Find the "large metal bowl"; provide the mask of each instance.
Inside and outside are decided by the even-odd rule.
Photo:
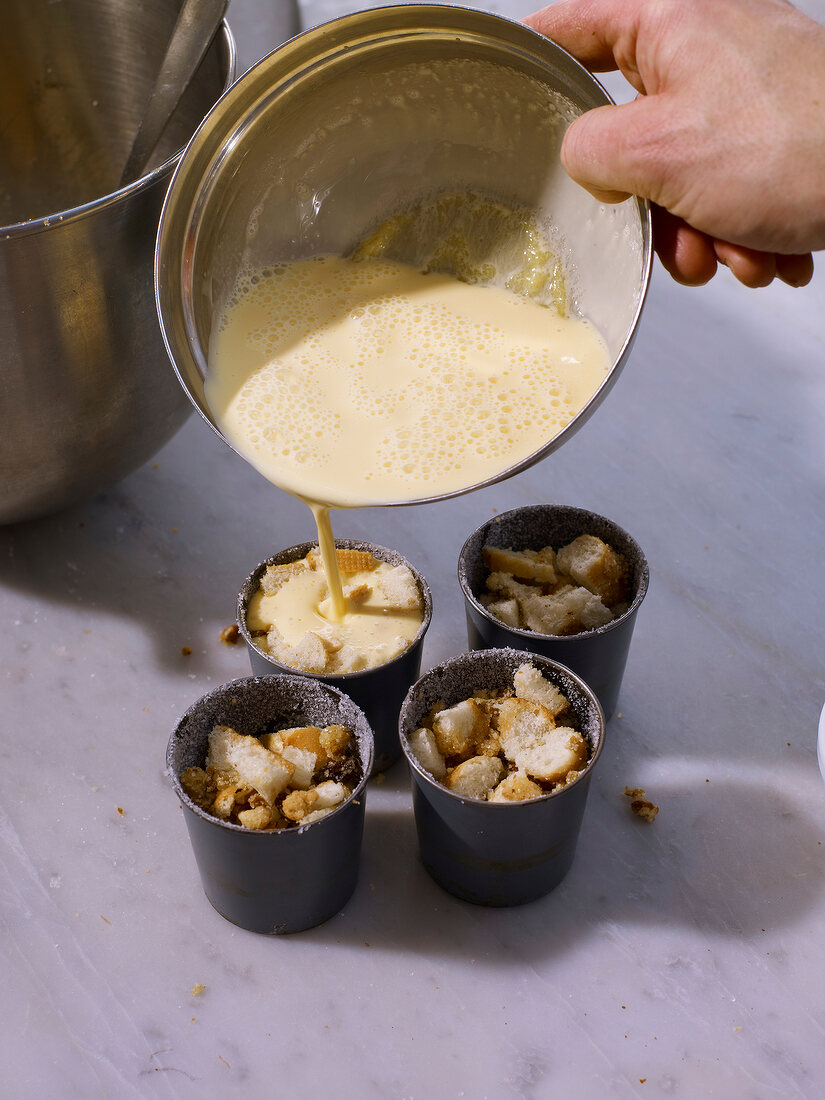
[[[142,464],[181,426],[190,409],[169,368],[154,306],[152,261],[158,218],[168,182],[180,152],[209,108],[235,78],[235,51],[229,28],[223,23],[142,178],[122,188],[118,182],[178,12],[180,0],[5,0],[0,41],[0,114],[4,120],[0,167],[0,524],[46,515],[112,483]]]
[[[584,410],[548,445],[491,480],[507,477],[550,453],[584,423],[612,387],[629,352],[649,280],[652,251],[648,204],[633,198],[617,206],[601,205],[566,176],[558,154],[566,126],[584,110],[611,102],[601,85],[567,53],[524,25],[480,11],[437,5],[410,4],[353,13],[304,33],[267,56],[242,77],[208,115],[185,152],[171,184],[160,223],[156,260],[156,293],[162,330],[179,379],[202,416],[218,431],[203,395],[211,330],[241,271],[324,253],[346,254],[385,218],[435,193],[472,189],[535,211],[541,221],[558,227],[570,279],[573,308],[596,324],[607,342],[613,363],[609,376]]]

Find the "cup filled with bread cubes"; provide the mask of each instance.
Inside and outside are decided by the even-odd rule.
[[[571,668],[594,690],[608,719],[615,711],[637,614],[647,591],[649,576],[647,561],[638,543],[615,522],[588,510],[555,504],[524,506],[496,516],[477,529],[466,541],[459,556],[458,575],[464,598],[470,650],[508,646],[546,656]]]
[[[343,908],[356,886],[365,808],[366,784],[373,766],[373,734],[361,709],[337,688],[310,678],[286,675],[232,680],[200,699],[188,710],[169,739],[166,770],[182,806],[200,877],[208,900],[223,917],[246,930],[268,934],[292,933],[320,924]]]
[[[462,900],[490,906],[512,906],[535,900],[558,886],[572,865],[592,772],[603,747],[605,722],[601,705],[590,687],[571,670],[541,655],[505,648],[466,652],[431,669],[410,689],[400,712],[400,739],[412,776],[414,812],[421,860],[434,881]]]
[[[432,615],[431,593],[425,580],[400,553],[371,543],[336,539],[335,546],[344,599],[344,614],[337,617],[323,612],[331,599],[318,545],[310,542],[290,547],[260,563],[245,580],[237,600],[238,627],[247,645],[252,672],[256,675],[295,674],[312,677],[343,690],[364,711],[375,738],[374,772],[383,771],[401,756],[397,722],[401,702],[420,671],[423,643]]]

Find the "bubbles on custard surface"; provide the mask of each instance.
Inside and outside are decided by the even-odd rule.
[[[282,265],[245,282],[220,321],[217,358],[209,369],[225,366],[233,350],[244,343],[243,381],[233,390],[226,414],[233,424],[223,423],[208,393],[207,398],[232,443],[274,482],[292,488],[298,481],[328,488],[327,496],[315,499],[340,500],[344,479],[368,484],[372,499],[411,499],[467,486],[495,475],[541,447],[566,425],[579,408],[557,370],[561,357],[545,339],[558,325],[557,316],[519,298],[518,303],[540,313],[538,337],[521,333],[521,315],[504,316],[514,303],[486,297],[506,293],[468,287],[444,276],[423,276],[402,265],[386,261],[353,262],[331,257]],[[255,312],[256,324],[243,333],[241,318]]]

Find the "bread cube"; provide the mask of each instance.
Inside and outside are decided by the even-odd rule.
[[[294,773],[294,765],[277,754],[265,748],[256,737],[239,734],[228,726],[216,725],[210,733],[207,764],[222,770],[226,767],[233,768],[242,782],[257,791],[270,804],[286,788]]]
[[[261,576],[260,586],[266,596],[274,595],[291,578],[301,573],[309,571],[310,567],[305,559],[280,565],[269,565]]]
[[[579,770],[585,766],[588,756],[588,746],[581,734],[569,727],[558,726],[540,743],[526,746],[519,750],[516,761],[519,768],[535,778],[548,782],[558,783],[566,780],[570,772]]]
[[[584,533],[557,552],[557,567],[582,586],[598,596],[608,606],[627,599],[628,591],[628,566],[625,558],[596,536]]]
[[[516,578],[541,583],[553,584],[556,580],[556,571],[554,566],[555,554],[550,546],[539,551],[529,550],[518,551],[492,546],[485,546],[482,551],[484,561],[490,571],[507,573]]]
[[[498,708],[497,724],[499,737],[505,757],[520,768],[519,758],[523,750],[535,744],[540,744],[552,734],[555,728],[555,720],[551,711],[540,703],[516,697],[503,700]]]
[[[516,697],[539,703],[548,709],[554,718],[568,707],[569,703],[565,695],[553,684],[547,680],[535,666],[525,662],[516,671],[514,675],[514,685]]]
[[[314,807],[318,799],[315,789],[308,790],[294,790],[287,794],[281,805],[282,814],[293,822],[301,822]]]
[[[410,749],[416,759],[425,771],[438,781],[443,781],[446,775],[446,767],[444,758],[438,747],[436,737],[432,731],[423,726],[411,733],[408,739]]]
[[[500,758],[495,756],[475,756],[464,761],[451,770],[447,777],[446,786],[455,793],[468,798],[486,800],[500,779],[504,770],[504,766]]]
[[[328,780],[318,784],[315,788],[316,800],[313,806],[314,811],[334,807],[342,803],[349,796],[350,791],[344,784],[332,780]]]
[[[239,811],[238,816],[239,823],[246,828],[251,829],[264,829],[269,828],[272,822],[272,810],[267,806],[260,806]]]
[[[518,771],[514,771],[504,778],[493,791],[489,797],[489,801],[496,802],[521,801],[541,796],[546,792],[526,775]]]
[[[285,745],[282,754],[284,759],[293,764],[294,768],[290,784],[295,788],[305,790],[311,786],[317,760],[315,753],[294,745]]]
[[[432,727],[439,750],[444,757],[465,756],[473,749],[475,745],[487,737],[490,729],[488,719],[484,712],[472,698],[461,702],[450,708],[440,711],[433,719]]]
[[[491,615],[507,626],[515,628],[520,628],[519,604],[515,598],[505,598],[501,599],[494,596],[486,599],[482,595],[481,602]]]
[[[319,739],[321,747],[326,753],[328,758],[343,756],[351,740],[351,733],[347,728],[340,725],[330,725],[321,730]]]
[[[386,607],[395,610],[418,610],[421,606],[421,595],[414,576],[406,566],[398,565],[385,570],[377,575],[374,582],[374,588]]]

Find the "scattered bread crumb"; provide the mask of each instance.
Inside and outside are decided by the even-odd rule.
[[[183,646],[180,651],[182,655],[187,657],[192,655],[193,649],[189,646]]]
[[[644,798],[645,792],[642,788],[632,788],[626,787],[624,793],[630,800],[630,807],[633,813],[650,823],[654,821],[659,811],[659,806]]]
[[[234,645],[238,642],[240,634],[238,624],[232,623],[224,628],[219,635],[219,640],[226,645]]]
[[[206,988],[205,984],[200,983],[196,983],[190,990],[190,994],[194,997],[200,996],[205,992]]]

